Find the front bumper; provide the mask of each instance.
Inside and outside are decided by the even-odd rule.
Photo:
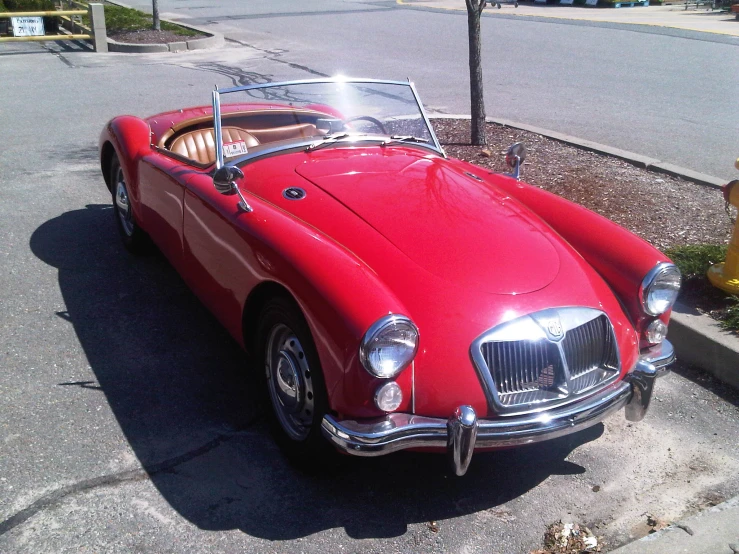
[[[655,379],[666,371],[667,366],[675,360],[673,347],[668,341],[643,352],[633,371],[622,380],[581,401],[536,413],[488,420],[479,420],[472,406],[460,405],[448,419],[426,417],[404,413],[392,413],[378,419],[357,421],[353,420],[338,420],[329,414],[322,420],[322,430],[325,437],[340,450],[357,456],[378,456],[409,448],[446,448],[455,473],[461,475],[465,474],[475,448],[490,448],[523,445],[551,439],[581,430],[598,423],[613,412],[624,407],[627,420],[640,421],[648,410]]]

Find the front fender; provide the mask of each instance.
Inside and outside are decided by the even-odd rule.
[[[186,281],[237,340],[247,344],[252,337],[245,337],[244,315],[251,319],[257,314],[245,312],[245,307],[253,305],[251,294],[259,294],[260,285],[275,283],[287,290],[297,301],[308,322],[321,360],[332,409],[338,413],[360,417],[380,415],[373,402],[374,391],[380,382],[363,369],[358,359],[358,347],[365,332],[378,318],[389,313],[412,315],[367,264],[341,245],[262,198],[246,193],[253,211],[247,213],[236,207],[238,199],[235,195],[221,195],[213,187],[208,175],[192,177],[185,198]],[[407,370],[398,379],[410,406],[411,376]]]
[[[640,335],[651,319],[645,314],[639,300],[639,289],[644,278],[651,269],[661,262],[670,262],[669,258],[649,243],[614,222],[583,207],[554,194],[508,177],[498,176],[487,178],[494,186],[504,190],[539,216],[569,243],[601,276],[620,298]],[[669,319],[669,312],[660,317],[667,323]]]
[[[139,185],[138,165],[141,158],[152,151],[150,142],[151,132],[149,125],[143,120],[134,116],[125,115],[116,117],[108,122],[101,133],[99,141],[99,149],[103,174],[110,190],[112,185],[106,172],[109,171],[111,154],[110,147],[112,146],[119,159],[128,187],[133,209],[136,216],[140,216],[139,209],[140,196]]]
[[[383,415],[374,405],[373,398],[380,380],[370,375],[361,365],[358,358],[358,349],[364,333],[379,318],[390,313],[409,314],[405,307],[380,279],[374,271],[352,253],[315,230],[302,224],[283,212],[276,210],[269,216],[269,225],[260,228],[262,248],[258,252],[258,259],[270,266],[270,278],[288,289],[298,302],[307,318],[315,340],[330,393],[332,409],[339,413],[359,417],[369,417]],[[404,393],[405,402],[400,409],[409,409],[412,392],[411,370],[406,370],[396,380]]]

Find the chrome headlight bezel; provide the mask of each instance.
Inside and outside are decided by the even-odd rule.
[[[673,307],[678,295],[681,282],[681,275],[679,270],[675,264],[668,262],[661,262],[651,269],[643,279],[639,292],[639,298],[642,308],[646,314],[656,317],[665,313]],[[655,306],[655,302],[651,296],[654,291],[655,285],[668,279],[674,279],[675,275],[677,278],[677,286],[674,290],[674,296],[663,310]]]
[[[362,339],[359,350],[359,358],[362,365],[369,373],[375,377],[385,379],[391,379],[395,377],[411,364],[417,353],[418,349],[418,341],[419,335],[418,330],[414,323],[407,317],[399,314],[389,314],[376,321],[367,331]],[[413,337],[413,344],[396,368],[390,371],[373,366],[371,358],[371,354],[373,346],[385,333],[390,333],[399,329],[403,329],[412,333]]]

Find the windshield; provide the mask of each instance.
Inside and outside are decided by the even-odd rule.
[[[375,142],[381,145],[399,143],[414,144],[443,153],[411,83],[369,80],[310,80],[230,88],[212,93],[215,134],[223,139],[216,144],[217,166],[240,163],[252,157],[285,149],[303,148],[307,151],[362,142]]]

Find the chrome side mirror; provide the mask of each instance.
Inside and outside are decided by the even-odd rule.
[[[509,147],[505,157],[506,163],[512,170],[511,176],[516,179],[520,179],[520,166],[524,163],[526,156],[526,149],[523,143],[515,143]]]
[[[235,193],[239,196],[240,200],[237,206],[246,212],[250,212],[253,210],[242,194],[236,182],[237,179],[243,179],[244,175],[240,168],[233,166],[223,166],[216,170],[213,176],[213,183],[216,190],[220,193],[226,195]]]
[[[216,190],[222,194],[231,194],[235,192],[235,180],[244,178],[244,175],[240,168],[233,166],[222,166],[213,174],[213,183]]]

